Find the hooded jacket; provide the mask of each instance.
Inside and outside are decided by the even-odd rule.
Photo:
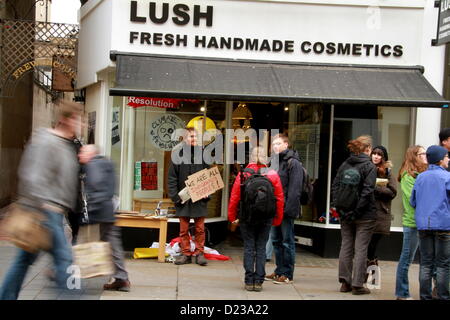
[[[304,179],[303,174],[302,165],[297,151],[291,149],[287,149],[278,154],[278,166],[276,166],[276,154],[271,160],[271,168],[277,171],[280,178],[284,194],[284,218],[298,218],[301,214],[301,209],[300,198],[302,190],[303,180]]]
[[[283,218],[284,198],[282,185],[279,177],[275,170],[268,170],[267,173],[262,172],[271,182],[274,188],[274,195],[276,199],[276,214],[273,220],[272,225],[277,226],[281,224]],[[236,221],[237,217],[238,208],[241,197],[241,190],[240,185],[241,183],[240,174],[238,174],[233,185],[229,205],[228,214],[228,218],[230,222]],[[266,166],[262,164],[251,163],[245,168],[250,168],[256,172],[262,168],[266,168]]]
[[[411,206],[415,208],[415,218],[418,231],[419,230],[450,230],[450,173],[440,166],[432,164],[430,164],[427,170],[420,174],[417,178],[413,188],[410,200]]]
[[[377,175],[376,167],[372,162],[370,157],[363,153],[357,154],[359,155],[352,154],[339,168],[332,185],[332,198],[333,196],[332,207],[335,200],[336,195],[339,189],[340,177],[342,172],[350,167],[355,167],[359,170],[361,177],[359,200],[355,210],[352,215],[355,219],[368,220],[376,220],[376,209],[374,193]]]

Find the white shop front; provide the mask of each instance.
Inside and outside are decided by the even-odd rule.
[[[174,144],[167,133],[198,119],[206,118],[206,126],[224,133],[224,161],[240,141],[226,134],[227,129],[277,130],[288,133],[293,148],[299,151],[301,159],[314,181],[315,198],[312,204],[303,208],[303,216],[295,222],[298,242],[325,256],[335,256],[339,245],[339,226],[329,215],[330,185],[338,166],[347,156],[345,145],[348,140],[362,134],[372,134],[375,143],[386,146],[397,173],[407,146],[417,143],[426,146],[438,143],[441,110],[447,103],[441,96],[444,48],[431,46],[431,41],[436,35],[437,10],[430,1],[412,0],[374,1],[340,0],[318,1],[299,1],[189,0],[178,2],[166,1],[90,0],[80,10],[80,32],[77,88],[86,90],[86,112],[89,119],[90,138],[115,162],[122,210],[132,210],[133,199],[159,199],[167,197],[166,180],[171,148]],[[227,205],[236,167],[226,161],[217,164],[225,184],[224,189],[214,195],[208,205],[207,225],[211,232],[212,243],[223,240],[227,233]],[[402,218],[401,192],[393,202],[392,236],[386,240],[393,249],[401,244]],[[177,230],[177,220],[173,218],[172,229]]]

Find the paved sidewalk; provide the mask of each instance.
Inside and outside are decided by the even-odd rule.
[[[82,290],[80,295],[72,297],[62,296],[56,289],[54,283],[48,280],[45,275],[45,270],[52,266],[51,257],[44,253],[30,269],[24,283],[19,299],[26,300],[64,300],[68,299],[93,300],[246,300],[383,300],[395,300],[395,275],[397,262],[381,261],[381,290],[373,289],[371,295],[355,296],[350,293],[340,293],[337,279],[338,259],[325,259],[297,248],[296,266],[293,284],[286,284],[280,285],[265,281],[262,292],[248,292],[243,289],[244,271],[242,265],[242,246],[226,241],[215,247],[220,253],[231,257],[230,261],[209,261],[208,266],[204,267],[194,264],[178,266],[172,263],[158,263],[156,259],[142,259],[136,260],[131,258],[131,252],[127,252],[126,267],[129,273],[132,287],[130,293],[120,292],[102,291],[103,284],[109,279],[102,277],[82,281]],[[15,254],[15,247],[4,241],[0,241],[0,280],[1,282]],[[419,264],[413,264],[410,269],[410,289],[414,299],[418,299],[419,286],[418,281]],[[266,272],[271,273],[274,268],[274,262],[269,262],[266,266]]]

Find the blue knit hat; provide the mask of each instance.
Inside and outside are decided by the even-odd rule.
[[[443,160],[446,155],[448,154],[448,150],[441,146],[435,145],[433,145],[428,148],[426,152],[427,160],[429,164],[436,164]]]

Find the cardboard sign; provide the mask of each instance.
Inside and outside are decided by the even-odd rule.
[[[188,176],[188,178],[185,182],[190,194],[192,202],[195,202],[208,196],[214,193],[218,190],[223,188],[224,184],[219,171],[217,167],[214,167],[210,169],[205,169],[198,172],[192,175]]]

